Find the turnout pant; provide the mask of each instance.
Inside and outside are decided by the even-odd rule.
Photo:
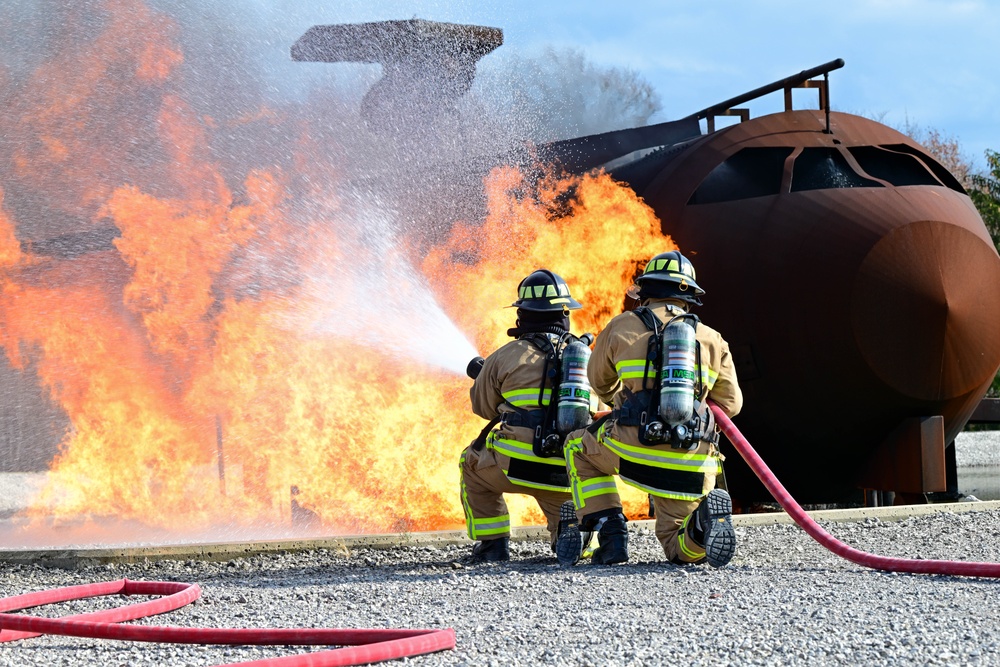
[[[570,493],[528,487],[512,483],[503,472],[509,466],[509,457],[486,448],[475,452],[468,446],[461,454],[459,466],[461,479],[460,490],[468,534],[471,539],[484,541],[510,536],[510,520],[507,505],[502,494],[509,493],[527,494],[533,496],[546,519],[551,545],[555,544],[558,529],[560,505],[572,498]]]
[[[572,432],[567,438],[565,450],[575,508],[582,527],[587,528],[584,522],[585,517],[594,513],[623,508],[613,475],[619,474],[622,458],[587,430]],[[655,514],[655,533],[668,559],[676,563],[696,563],[705,558],[705,550],[691,538],[687,525],[702,498],[692,499],[670,498],[656,493],[668,494],[669,490],[654,490],[633,484],[652,495]],[[701,496],[715,488],[716,471],[706,471]],[[705,441],[689,454],[703,456],[717,454],[714,446]]]

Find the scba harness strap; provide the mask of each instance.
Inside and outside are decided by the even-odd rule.
[[[701,370],[701,344],[695,341],[696,384],[693,416],[687,423],[671,427],[663,422],[659,416],[660,390],[663,372],[663,337],[666,326],[651,309],[642,306],[632,311],[652,333],[648,338],[646,362],[642,378],[643,390],[632,392],[625,388],[626,397],[620,408],[612,411],[611,418],[621,425],[639,427],[638,437],[642,445],[653,446],[670,442],[673,448],[694,449],[703,440],[717,445],[719,438],[713,414],[707,405],[701,401],[705,393]],[[646,381],[651,375],[652,369],[653,387],[646,389]],[[697,317],[693,316],[695,330],[698,322]]]
[[[527,340],[545,355],[545,363],[539,388],[538,409],[529,411],[521,409],[511,414],[511,418],[524,423],[515,424],[511,421],[504,420],[512,425],[524,425],[534,429],[532,448],[535,455],[539,457],[554,457],[563,455],[563,437],[556,428],[555,411],[557,402],[556,398],[561,380],[561,355],[566,343],[572,335],[564,331],[558,334],[531,333],[521,336],[521,340]],[[550,400],[546,406],[543,399],[547,380],[550,381]]]
[[[609,418],[624,426],[644,427],[650,422],[650,414],[656,419],[656,412],[649,407],[649,394],[654,393],[649,390],[644,390],[636,393],[631,393],[620,408],[611,411]],[[691,421],[686,425],[690,433],[691,448],[697,447],[697,441],[706,441],[717,445],[720,440],[714,417],[709,407],[696,399],[694,414]]]

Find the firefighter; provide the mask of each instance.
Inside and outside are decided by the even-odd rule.
[[[556,552],[561,565],[574,565],[579,559],[580,531],[597,530],[599,545],[591,557],[595,564],[614,564],[628,561],[628,536],[625,518],[613,475],[650,495],[654,506],[656,535],[669,561],[679,564],[707,562],[716,568],[727,564],[735,553],[736,540],[731,521],[732,503],[727,491],[714,488],[723,458],[718,449],[718,431],[706,400],[711,398],[730,417],[741,411],[743,399],[728,345],[718,332],[698,322],[689,309],[700,304],[704,290],[698,285],[693,264],[677,250],[653,256],[636,282],[640,307],[614,317],[597,338],[587,372],[596,395],[614,409],[604,418],[567,436],[565,454],[577,514],[562,526]],[[691,379],[689,420],[676,426],[660,416],[661,393],[672,401],[675,395],[660,391],[663,334],[669,322],[696,326],[689,339],[690,370],[666,375]],[[672,351],[666,363],[678,363],[676,354]]]
[[[563,450],[563,437],[553,432],[555,399],[554,392],[561,352],[569,340],[576,340],[569,332],[569,312],[583,307],[571,295],[566,282],[558,275],[546,269],[539,269],[524,278],[518,288],[516,326],[506,332],[514,338],[483,361],[478,358],[470,364],[469,374],[475,378],[470,394],[473,413],[491,421],[477,439],[460,456],[461,496],[469,537],[478,541],[473,550],[473,561],[503,561],[509,559],[510,520],[503,493],[519,493],[534,496],[546,519],[553,549],[560,523],[560,507],[566,503],[572,517],[572,503]]]

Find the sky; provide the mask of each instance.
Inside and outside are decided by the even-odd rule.
[[[845,67],[831,74],[831,103],[834,110],[863,114],[898,128],[907,126],[932,129],[957,140],[965,157],[981,170],[985,149],[1000,150],[1000,82],[993,72],[1000,29],[1000,3],[993,0],[841,0],[817,3],[798,0],[631,1],[627,2],[504,0],[433,2],[351,0],[337,3],[296,0],[255,0],[259,21],[272,27],[267,39],[273,55],[286,50],[287,45],[313,24],[416,18],[493,26],[504,29],[504,45],[482,61],[539,51],[547,47],[578,49],[596,65],[632,69],[654,86],[663,106],[650,122],[675,119],[763,85],[838,58],[845,59]],[[781,110],[780,93],[750,105],[752,117]],[[815,91],[798,91],[796,105],[816,105]],[[251,8],[251,2],[240,2],[240,12]]]

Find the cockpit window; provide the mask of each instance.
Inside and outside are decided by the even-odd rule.
[[[868,187],[885,187],[876,178],[893,186],[943,185],[962,193],[966,192],[954,176],[934,159],[905,143],[879,146],[857,146],[847,148],[867,177],[857,172],[836,147],[804,147],[794,161],[790,188],[792,192],[825,189]],[[785,162],[794,149],[790,147],[747,147],[732,155],[709,173],[687,203],[694,205],[724,202],[780,194]]]
[[[927,166],[946,187],[966,195],[966,191],[956,178],[943,166],[938,161],[926,154],[906,144],[883,145],[881,148],[914,156]]]
[[[791,192],[813,190],[864,187],[883,187],[879,182],[858,175],[836,148],[803,148],[802,153],[796,158],[793,168],[791,187]]]
[[[868,175],[885,181],[895,186],[926,185],[942,185],[915,156],[874,146],[856,146],[848,149],[860,166]]]
[[[689,201],[689,204],[706,204],[745,199],[778,194],[781,186],[785,159],[792,153],[792,148],[778,147],[748,147],[737,152],[715,168],[702,182]]]

